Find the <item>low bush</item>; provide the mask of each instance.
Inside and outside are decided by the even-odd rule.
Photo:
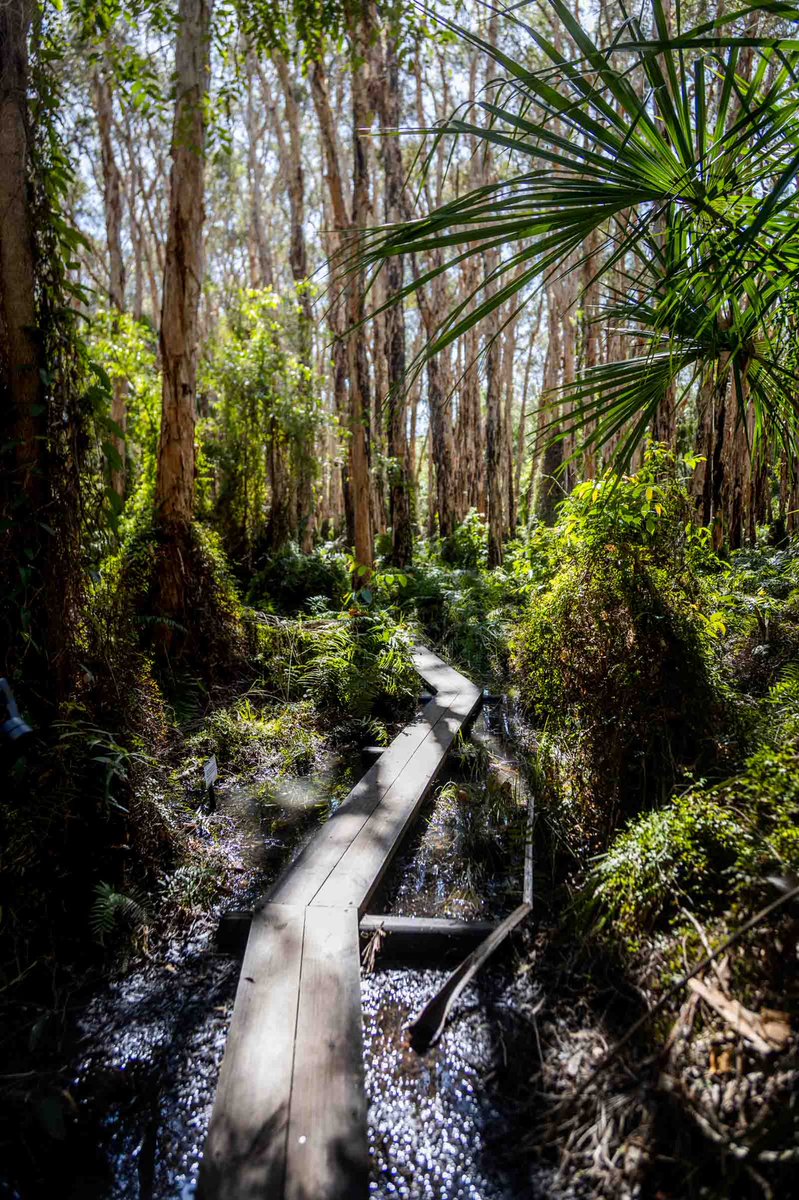
[[[310,554],[303,554],[293,542],[264,559],[254,575],[247,592],[248,603],[259,609],[286,614],[293,614],[300,611],[313,611],[317,600],[321,598],[328,602],[328,607],[341,607],[350,588],[345,556],[332,545],[320,547]]]
[[[715,617],[704,614],[691,556],[702,552],[683,522],[688,497],[676,477],[672,457],[653,448],[638,475],[579,486],[561,508],[555,576],[544,590],[535,593],[513,641],[513,666],[523,708],[534,724],[547,729],[553,760],[560,753],[569,760],[570,801],[579,810],[588,842],[596,849],[604,846],[621,818],[666,797],[685,768],[703,772],[719,760],[729,722],[728,699],[714,658]]]
[[[799,871],[799,684],[793,680],[776,686],[769,698],[769,739],[748,759],[740,773],[712,787],[696,786],[658,810],[639,817],[619,835],[591,874],[584,889],[600,925],[630,949],[636,949],[645,934],[671,926],[685,911],[721,915],[742,902],[749,908],[768,876],[788,876]]]
[[[132,526],[118,554],[105,562],[96,590],[96,604],[107,611],[118,629],[126,631],[132,644],[147,653],[153,653],[169,674],[184,661],[190,662],[207,680],[230,677],[243,667],[247,645],[245,613],[217,535],[197,521],[185,533],[179,546],[164,538],[160,525],[148,514]],[[159,562],[163,555],[180,556],[185,586],[185,611],[166,618],[159,603]]]

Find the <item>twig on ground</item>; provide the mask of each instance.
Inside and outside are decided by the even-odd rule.
[[[670,1000],[677,994],[693,979],[708,968],[717,958],[768,917],[793,900],[799,898],[799,885],[795,885],[755,914],[723,941],[716,949],[708,954],[666,990],[654,1006],[633,1023],[622,1036],[594,1067],[587,1079],[580,1084],[580,1094],[616,1059],[622,1050],[649,1020],[663,1010]]]

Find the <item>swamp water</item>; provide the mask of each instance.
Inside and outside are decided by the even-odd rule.
[[[62,1195],[97,1200],[190,1200],[196,1193],[196,1180],[241,964],[216,952],[214,942],[219,913],[212,913],[171,941],[165,953],[105,988],[82,1013],[78,1062],[66,1089],[77,1115],[61,1177]],[[531,1027],[536,996],[530,975],[516,973],[511,954],[484,970],[462,996],[439,1044],[422,1057],[407,1049],[403,1029],[446,978],[446,970],[380,969],[363,977],[364,1035],[373,1197],[415,1200],[519,1200],[556,1194],[547,1172],[533,1178],[514,1164],[511,1110],[503,1098],[503,1080],[527,1071],[524,1058],[535,1053]],[[455,790],[469,773],[468,750],[444,794],[424,809],[412,839],[385,882],[374,909],[421,915],[500,917],[517,904],[521,886],[521,846],[500,835],[495,857],[477,867],[467,856],[474,839],[475,815]],[[287,861],[286,840],[297,849],[330,811],[329,795],[342,795],[341,764],[331,763],[315,776],[219,792],[218,813],[241,865],[241,883],[224,907],[243,907],[252,902]],[[472,740],[490,751],[496,787],[518,786],[499,723],[490,711],[476,722]]]

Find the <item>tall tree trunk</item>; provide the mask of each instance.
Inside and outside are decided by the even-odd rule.
[[[308,370],[304,386],[308,403],[312,401],[313,377],[313,346],[311,300],[307,286],[308,262],[305,228],[305,187],[300,116],[295,83],[286,60],[279,50],[273,56],[284,95],[286,125],[289,136],[290,157],[284,163],[289,201],[291,226],[289,260],[299,304],[299,359]],[[297,481],[296,514],[302,549],[307,553],[312,549],[315,524],[314,497],[315,459],[313,445],[299,445],[296,466]]]
[[[348,335],[349,375],[349,467],[354,526],[354,554],[359,564],[371,569],[374,559],[371,501],[369,416],[371,411],[370,384],[366,344],[360,325],[364,316],[364,276],[361,270],[351,273],[347,285],[347,314],[350,331]],[[373,112],[371,100],[371,46],[373,5],[369,4],[349,18],[350,49],[353,67],[351,84],[352,92],[353,144],[352,231],[355,243],[371,221],[368,139],[364,131],[371,129]]]
[[[165,534],[179,542],[186,534],[194,513],[195,450],[194,445],[198,320],[203,272],[204,170],[206,130],[206,105],[209,83],[211,0],[180,0],[176,44],[176,95],[172,142],[169,216],[160,333],[160,348],[163,377],[162,394],[162,418],[156,478],[156,511]],[[179,554],[162,556],[161,604],[165,612],[183,613],[185,589]]]
[[[270,248],[264,227],[262,183],[262,166],[258,156],[258,146],[263,130],[259,128],[258,117],[255,103],[256,89],[257,61],[254,50],[249,50],[246,61],[247,75],[246,123],[247,133],[247,167],[249,191],[249,230],[252,243],[251,256],[251,274],[255,288],[274,288],[274,272]]]
[[[563,493],[557,476],[563,461],[563,443],[555,438],[559,406],[556,393],[561,379],[563,351],[561,337],[562,324],[554,285],[550,283],[547,289],[548,342],[544,368],[543,386],[538,418],[537,440],[542,450],[535,485],[534,509],[537,516],[543,521],[550,523],[554,520],[555,506]]]
[[[499,329],[499,312],[495,311],[487,321],[486,376],[486,439],[485,460],[488,539],[488,568],[500,566],[503,560],[503,535],[504,525],[502,491],[502,450],[503,446],[502,415],[501,335]],[[494,250],[485,254],[485,267],[487,280],[496,268],[499,260],[498,252]],[[487,282],[486,297],[493,293],[495,286],[492,282]]]
[[[0,4],[0,596],[0,674],[23,674],[26,687],[47,709],[72,687],[82,574],[79,566],[80,472],[84,431],[75,399],[78,384],[70,348],[66,298],[58,292],[44,257],[60,253],[52,233],[53,219],[34,153],[36,100],[29,64],[29,43],[35,55],[40,45],[41,17],[31,0]],[[45,269],[46,285],[39,288],[39,271]]]
[[[748,363],[741,363],[737,373],[730,372],[725,401],[727,411],[721,455],[723,470],[721,497],[724,529],[728,545],[733,549],[741,548],[746,535],[750,495],[752,461],[751,454],[751,442],[753,434],[753,416],[748,384]]]
[[[450,354],[449,348],[427,361],[426,368],[430,430],[429,458],[435,469],[435,488],[429,489],[428,500],[431,527],[437,518],[439,535],[445,539],[452,535],[462,514],[458,512],[456,478],[456,449],[444,357]],[[416,295],[424,329],[428,342],[434,338],[438,316],[445,307],[444,282],[440,274],[429,283],[419,288]],[[441,252],[436,250],[433,259],[434,265],[441,265]],[[420,274],[414,261],[413,268],[415,275]]]
[[[119,315],[125,311],[125,271],[122,247],[122,209],[121,176],[116,160],[112,135],[113,121],[112,91],[107,77],[97,70],[93,79],[93,94],[99,134],[103,177],[104,210],[109,260],[109,299],[114,315],[113,333],[117,332]],[[121,499],[125,495],[125,432],[128,383],[125,379],[115,378],[113,382],[111,418],[121,432],[113,432],[111,441],[117,458],[110,465],[110,480],[112,488]]]
[[[312,97],[319,125],[321,145],[332,220],[327,221],[328,231],[326,239],[328,258],[334,261],[341,246],[343,236],[351,225],[333,107],[330,98],[329,83],[323,62],[319,61],[311,64],[309,70]],[[332,294],[328,310],[328,318],[334,341],[334,394],[336,410],[343,429],[349,428],[351,414],[349,393],[350,363],[350,347],[346,336],[348,301],[347,294],[334,276],[331,286]],[[341,480],[348,546],[356,546],[356,522],[351,470],[351,451],[348,447],[346,469],[342,467]]]
[[[386,300],[396,300],[386,313],[386,344],[388,371],[388,453],[392,462],[390,488],[390,515],[392,530],[392,563],[401,568],[410,564],[413,551],[412,505],[407,427],[406,392],[404,382],[406,367],[405,323],[402,302],[396,302],[404,284],[404,261],[401,255],[389,258],[386,268]],[[401,12],[399,4],[393,3],[388,13],[389,26],[385,44],[385,68],[381,91],[381,121],[384,135],[383,156],[385,179],[384,210],[387,223],[399,222],[406,212],[403,201],[404,179],[402,155],[398,133],[401,115],[398,33]]]
[[[3,472],[5,485],[11,484],[35,511],[41,504],[45,495],[44,462],[46,427],[41,376],[42,367],[37,330],[36,279],[34,231],[30,200],[30,131],[27,105],[28,81],[28,41],[34,6],[26,0],[0,5],[0,215],[0,333],[3,361],[2,393],[4,446],[13,443],[15,463],[12,476]]]
[[[514,459],[513,414],[515,395],[515,379],[514,370],[518,319],[514,318],[505,329],[502,341],[502,464],[503,505],[504,521],[503,533],[505,537],[512,537],[517,523],[517,491],[514,486]]]

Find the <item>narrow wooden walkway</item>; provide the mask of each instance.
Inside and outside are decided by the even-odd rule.
[[[413,658],[421,678],[436,693],[415,721],[403,729],[277,883],[251,925],[200,1176],[199,1193],[204,1200],[356,1200],[368,1194],[368,1155],[363,1063],[358,923],[438,774],[455,737],[480,705],[481,691],[425,647],[416,648]]]

